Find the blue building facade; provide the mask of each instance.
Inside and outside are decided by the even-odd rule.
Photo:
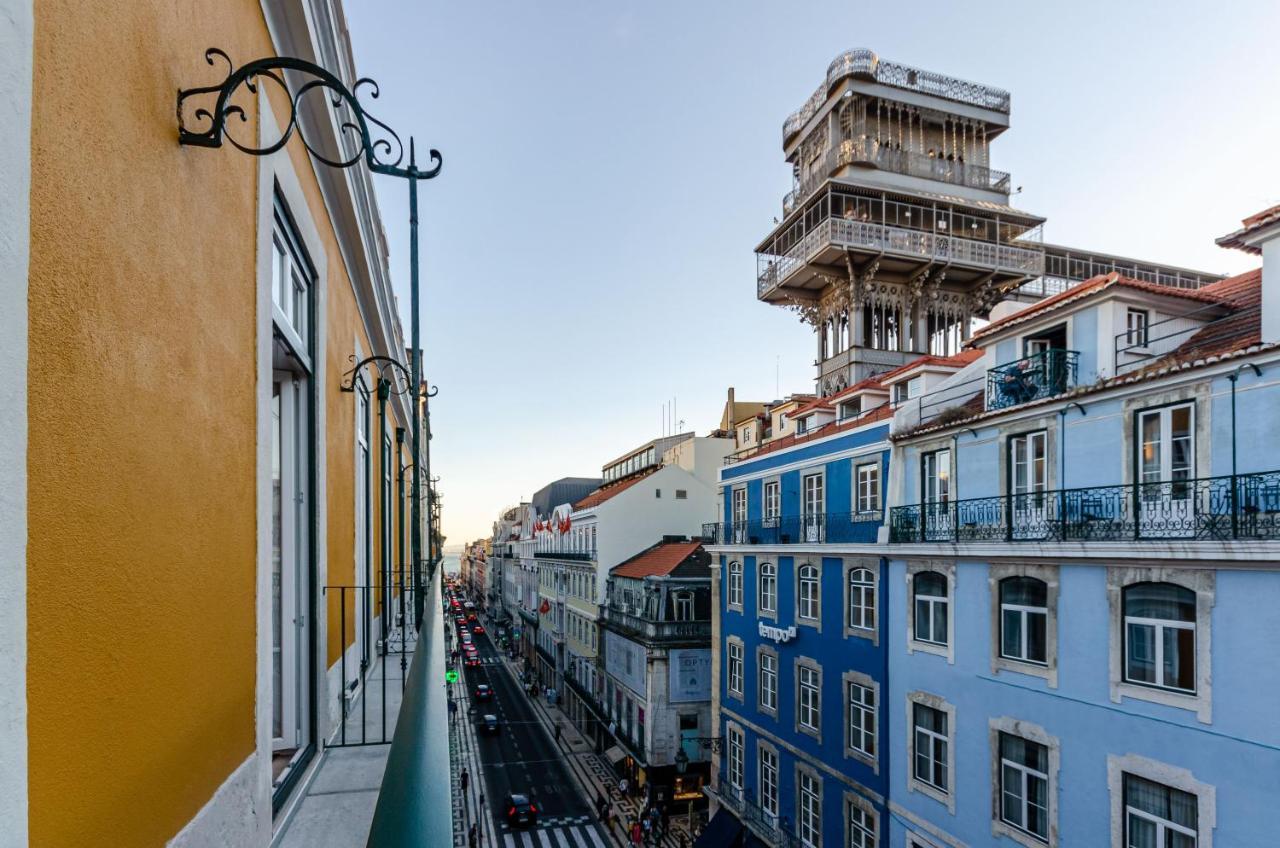
[[[1269,647],[1280,634],[1280,453],[1280,355],[1260,338],[1261,275],[1255,271],[1186,293],[1112,276],[1084,284],[1070,297],[1053,298],[988,326],[973,341],[986,354],[974,377],[960,373],[938,391],[973,397],[963,413],[921,420],[906,407],[896,416],[886,600],[890,683],[886,695],[900,730],[889,735],[889,846],[1258,846],[1278,844],[1265,810],[1280,796],[1280,725],[1270,707],[1280,695],[1280,667]],[[1042,384],[1013,403],[1002,397],[1007,372]],[[1078,355],[1079,374],[1054,369],[1044,351]]]
[[[885,825],[888,764],[881,733],[889,718],[885,708],[887,635],[880,613],[886,566],[875,543],[884,518],[881,482],[888,476],[888,426],[883,416],[862,425],[857,419],[829,426],[803,439],[724,468],[721,475],[725,521],[707,530],[718,546],[715,588],[720,602],[716,640],[719,669],[715,717],[720,741],[712,795],[741,832],[740,843],[854,845],[878,845]]]

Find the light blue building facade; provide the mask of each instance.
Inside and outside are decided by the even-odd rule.
[[[724,468],[721,475],[725,521],[706,530],[718,546],[714,590],[719,596],[718,629],[717,751],[713,797],[724,810],[718,828],[731,813],[739,844],[875,845],[884,826],[888,764],[880,732],[888,717],[881,699],[886,687],[886,634],[879,614],[885,566],[875,542],[884,519],[881,483],[888,475],[888,426],[883,415],[834,423],[806,437]]]
[[[1260,846],[1278,844],[1268,811],[1280,795],[1280,724],[1271,705],[1280,697],[1280,666],[1271,647],[1280,636],[1280,451],[1280,351],[1261,338],[1263,278],[1256,271],[1194,290],[1164,288],[1112,275],[989,324],[973,341],[986,355],[935,392],[948,402],[930,419],[928,395],[895,415],[888,550],[889,703],[899,730],[889,735],[890,846],[921,846]]]

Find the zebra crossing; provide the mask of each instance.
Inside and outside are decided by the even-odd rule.
[[[502,833],[503,848],[606,848],[606,843],[595,826],[590,824],[553,827],[542,827],[531,830]]]

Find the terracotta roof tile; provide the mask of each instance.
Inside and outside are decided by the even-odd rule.
[[[921,356],[880,375],[876,378],[878,382],[883,383],[897,376],[925,365],[932,365],[961,368],[980,358],[982,354],[981,350],[968,349],[949,357],[930,355]]]
[[[750,454],[740,457],[740,461],[749,461],[784,448],[836,434],[856,427],[892,417],[893,411],[887,403],[876,407],[860,416],[849,420],[829,423],[803,434],[791,434],[764,444]]]
[[[1096,276],[1040,301],[1022,310],[990,323],[973,334],[970,343],[999,329],[1029,320],[1062,305],[1094,294],[1114,286],[1119,286],[1167,296],[1184,298],[1209,303],[1221,301],[1221,297],[1207,292],[1214,284],[1196,289],[1186,289],[1152,283],[1123,276],[1116,272]]]
[[[686,541],[682,542],[661,542],[647,549],[611,569],[610,574],[614,576],[636,578],[668,575],[702,548],[701,541]]]
[[[1242,228],[1215,240],[1217,244],[1222,247],[1239,249],[1249,253],[1258,254],[1262,251],[1259,245],[1246,244],[1244,240],[1253,233],[1280,221],[1280,203],[1242,220]]]
[[[660,469],[652,468],[631,478],[601,486],[571,506],[573,510],[577,510],[595,507],[605,502],[640,482]]]

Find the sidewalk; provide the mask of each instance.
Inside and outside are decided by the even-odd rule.
[[[624,829],[631,820],[640,817],[643,800],[638,795],[621,799],[613,788],[618,779],[604,757],[595,753],[592,745],[558,706],[545,703],[545,698],[530,698],[535,712],[551,737],[555,739],[555,726],[560,725],[561,736],[557,744],[579,781],[588,792],[588,798],[594,804],[597,798],[603,796],[609,799],[614,814],[609,836],[619,846],[629,846]],[[692,844],[685,816],[670,815],[669,830],[657,844],[665,848],[681,848]],[[520,676],[518,662],[503,656],[501,661],[518,681]]]

